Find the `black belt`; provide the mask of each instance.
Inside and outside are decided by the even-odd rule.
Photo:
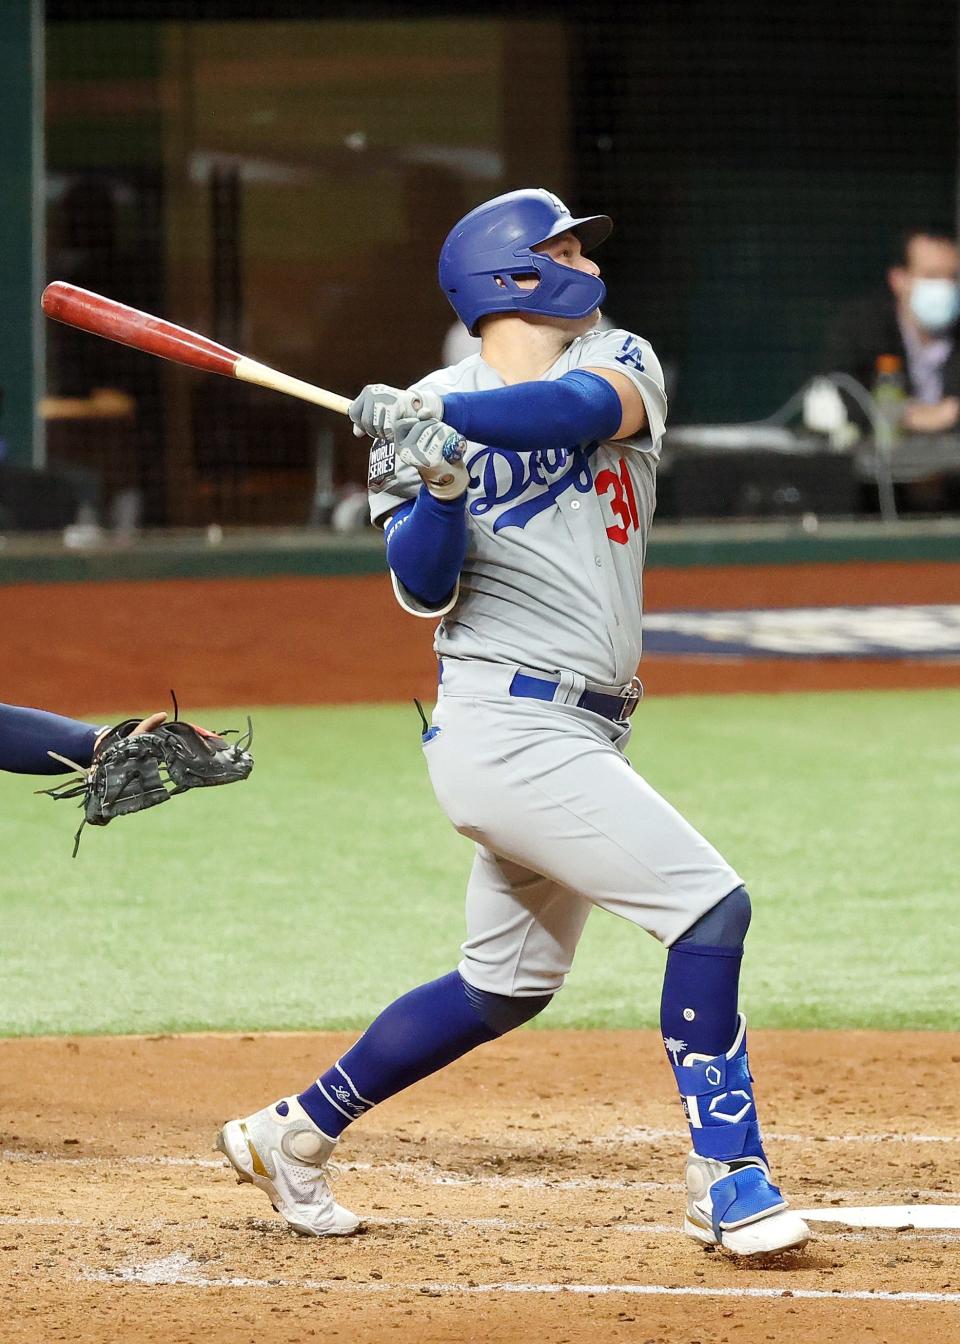
[[[630,717],[636,708],[642,695],[642,687],[638,679],[634,678],[620,695],[584,690],[574,704],[579,707],[615,721],[622,721]],[[553,702],[559,683],[517,671],[510,684],[509,691],[510,696],[529,698]]]

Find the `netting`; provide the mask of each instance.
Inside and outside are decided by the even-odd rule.
[[[953,220],[957,161],[957,18],[954,0],[813,0],[804,7],[653,0],[644,5],[357,6],[348,22],[318,4],[106,3],[49,0],[47,26],[49,271],[187,324],[301,377],[349,394],[371,379],[404,383],[442,362],[453,318],[434,282],[436,252],[449,225],[473,203],[516,185],[548,185],[580,207],[613,213],[618,228],[601,256],[613,320],[650,338],[670,371],[674,423],[766,416],[815,369],[826,325],[844,297],[881,285],[893,235],[913,222]],[[134,490],[150,522],[305,521],[364,471],[347,426],[324,413],[167,366],[74,333],[50,330],[50,457],[70,462],[103,507]],[[76,412],[98,386],[127,394],[108,415]]]
[[[893,237],[914,222],[954,220],[957,150],[957,6],[949,0],[918,4],[905,0],[845,0],[838,4],[816,0],[803,6],[700,3],[645,7],[643,19],[612,32],[607,22],[589,22],[577,102],[588,118],[580,129],[579,182],[583,195],[608,201],[623,221],[606,263],[627,319],[645,331],[678,370],[673,416],[689,420],[730,420],[767,415],[814,370],[825,328],[838,304],[851,294],[882,286]]]

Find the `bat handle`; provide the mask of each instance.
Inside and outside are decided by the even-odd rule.
[[[234,378],[280,392],[345,415],[351,403],[351,399],[318,387],[267,366],[245,356],[240,356],[234,368]]]

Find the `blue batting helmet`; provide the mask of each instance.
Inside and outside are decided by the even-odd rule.
[[[503,194],[473,209],[452,228],[440,252],[439,283],[462,322],[474,336],[479,318],[504,311],[573,318],[586,317],[603,302],[606,291],[602,281],[532,250],[537,245],[568,231],[577,236],[585,253],[606,239],[614,225],[607,215],[574,218],[560,199],[545,189],[523,189]],[[524,289],[516,284],[517,277],[534,277],[539,281],[534,289]]]

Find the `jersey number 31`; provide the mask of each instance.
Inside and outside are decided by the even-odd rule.
[[[627,544],[630,530],[639,530],[639,517],[636,496],[625,457],[621,457],[618,464],[619,471],[606,468],[597,473],[595,480],[595,488],[600,497],[611,496],[610,502],[612,511],[619,522],[606,527],[606,532],[609,538],[617,544]]]

